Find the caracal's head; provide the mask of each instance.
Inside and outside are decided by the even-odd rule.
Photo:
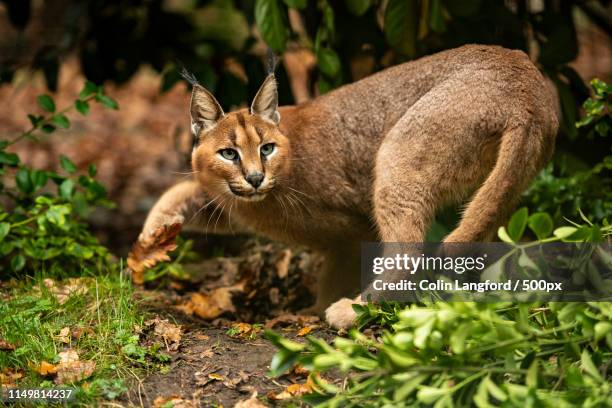
[[[289,140],[280,132],[278,125],[280,120],[276,81],[272,73],[265,80],[255,97],[250,109],[224,113],[214,96],[199,84],[194,83],[191,104],[191,126],[195,141],[192,157],[193,169],[197,178],[211,199],[231,197],[244,201],[258,201],[264,199],[287,174],[290,162],[290,149]]]

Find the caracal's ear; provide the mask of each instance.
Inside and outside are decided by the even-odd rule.
[[[259,115],[265,119],[275,124],[280,123],[280,115],[277,109],[278,107],[278,96],[276,80],[274,75],[270,74],[266,78],[255,96],[251,106],[251,114]]]
[[[215,126],[218,121],[225,115],[220,105],[211,93],[199,84],[194,84],[192,94],[190,110],[191,116],[191,125],[194,136],[197,136],[201,130],[208,130]]]

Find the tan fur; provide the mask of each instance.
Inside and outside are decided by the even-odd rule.
[[[524,53],[491,46],[468,45],[393,67],[300,105],[282,107],[275,113],[276,89],[268,79],[255,101],[253,114],[243,111],[225,114],[212,126],[199,132],[200,143],[193,153],[194,180],[176,186],[165,193],[150,213],[142,233],[147,234],[161,224],[191,217],[197,212],[203,224],[219,226],[224,230],[246,230],[290,243],[307,245],[328,255],[328,266],[321,277],[319,295],[313,310],[320,312],[338,297],[357,293],[360,241],[421,242],[436,210],[446,204],[468,202],[460,224],[444,241],[451,242],[482,241],[492,239],[498,226],[507,221],[523,190],[551,155],[558,126],[553,100],[540,73]],[[256,170],[266,173],[260,201],[250,201],[229,191],[229,184],[244,195],[254,191],[245,180],[245,174]],[[327,319],[335,327],[345,327],[353,314],[348,300],[344,299],[328,310]],[[239,164],[228,164],[218,158],[217,150],[238,145],[244,157]],[[277,153],[267,161],[261,160],[257,147],[270,142],[277,143]],[[276,113],[280,113],[280,124],[275,126]]]

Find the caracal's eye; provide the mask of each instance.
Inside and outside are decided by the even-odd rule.
[[[239,156],[237,151],[235,149],[229,148],[225,148],[227,149],[223,149],[218,152],[223,158],[233,161],[238,160]]]
[[[263,156],[267,156],[273,153],[275,149],[275,144],[273,143],[266,143],[268,144],[264,144],[260,149],[261,153]]]

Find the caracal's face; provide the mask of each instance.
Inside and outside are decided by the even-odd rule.
[[[286,176],[289,170],[290,158],[290,147],[288,139],[281,133],[276,124],[258,115],[249,113],[248,110],[227,113],[208,129],[201,129],[196,136],[196,143],[192,155],[193,170],[211,200],[220,201],[233,198],[246,202],[260,201],[270,194],[274,189]]]

